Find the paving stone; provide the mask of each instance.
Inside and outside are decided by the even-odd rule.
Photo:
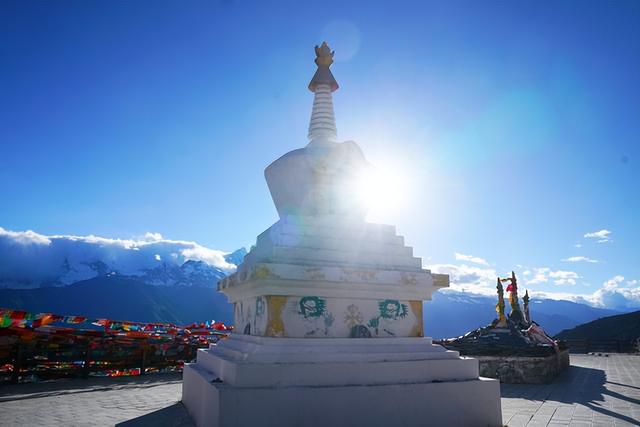
[[[181,402],[181,377],[178,373],[128,378],[92,378],[85,380],[62,380],[53,382],[0,386],[0,418],[2,426],[101,426],[138,427],[151,426],[194,427]],[[503,422],[510,427],[523,426],[533,427],[550,426],[640,426],[640,356],[612,354],[608,357],[585,355],[571,355],[571,367],[550,385],[521,385],[505,384],[501,386]]]
[[[511,420],[519,420],[519,415],[529,416],[532,406],[536,409],[527,426],[553,426],[557,425],[582,426],[597,426],[640,425],[640,356],[636,355],[612,354],[607,357],[588,355],[571,355],[571,367],[551,384],[543,386],[517,385],[503,385],[502,390],[503,422],[511,427]],[[508,408],[508,418],[503,415]],[[522,401],[529,401],[529,405]]]

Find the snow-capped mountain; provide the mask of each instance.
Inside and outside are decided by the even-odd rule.
[[[17,289],[28,289],[65,286],[82,281],[104,276],[117,276],[134,279],[140,282],[160,286],[195,286],[214,287],[220,279],[234,270],[244,257],[247,251],[243,248],[231,253],[210,249],[194,242],[169,240],[151,232],[139,239],[110,239],[93,236],[44,236],[31,231],[23,232],[12,232],[0,228],[0,288]]]
[[[168,240],[157,234],[150,233],[139,239],[109,239],[93,236],[44,236],[31,231],[13,232],[0,228],[0,307],[38,311],[49,311],[68,314],[147,321],[191,322],[211,318],[232,322],[232,309],[225,296],[215,291],[217,282],[241,263],[247,251],[243,248],[231,253],[211,249],[193,242]],[[438,338],[456,336],[489,323],[495,316],[495,298],[450,290],[436,292],[432,301],[424,304],[425,334]],[[532,298],[530,307],[533,318],[551,334],[616,312],[573,302]]]
[[[25,278],[18,281],[4,278],[0,278],[0,288],[21,289],[30,289],[42,287],[64,286],[101,276],[120,276],[124,278],[136,279],[141,282],[159,286],[194,286],[215,287],[218,281],[227,275],[225,271],[217,267],[212,266],[203,261],[189,260],[180,265],[173,263],[164,262],[152,268],[143,268],[137,271],[125,273],[120,272],[117,267],[111,266],[100,260],[85,263],[71,264],[66,258],[60,270],[61,275],[50,277],[45,280],[29,280]]]
[[[145,270],[143,274],[135,277],[140,281],[155,285],[176,286],[194,286],[215,287],[218,281],[226,276],[227,272],[217,267],[212,266],[203,261],[197,260],[189,260],[180,266],[165,263],[152,269]],[[235,266],[241,263],[247,252],[245,248],[241,248],[229,254],[224,255],[224,259],[230,264]]]
[[[179,266],[174,264],[163,263],[155,268],[143,270],[142,274],[129,276],[145,283],[160,286],[195,286],[214,287],[220,279],[227,275],[219,268],[210,266],[202,261],[189,260]],[[118,273],[111,273],[112,276]]]
[[[226,262],[235,266],[236,266],[240,265],[243,261],[248,252],[247,251],[244,247],[243,247],[231,253],[224,255],[224,258]]]

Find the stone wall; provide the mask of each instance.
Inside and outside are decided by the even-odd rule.
[[[501,383],[543,384],[552,382],[563,370],[569,367],[569,352],[565,349],[555,354],[544,357],[520,357],[498,356],[469,356],[479,360],[480,372],[480,376],[499,379]]]

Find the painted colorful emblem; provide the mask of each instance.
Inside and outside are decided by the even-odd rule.
[[[325,300],[315,296],[307,296],[300,299],[299,306],[299,312],[306,318],[314,318],[321,317],[325,313],[326,307],[326,302]]]
[[[405,318],[408,314],[408,309],[407,305],[403,304],[396,300],[387,299],[378,303],[379,307],[380,317],[386,319],[392,319]]]

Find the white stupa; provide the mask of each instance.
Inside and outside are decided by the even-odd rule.
[[[356,182],[368,165],[360,148],[352,141],[338,143],[331,93],[339,87],[330,70],[333,54],[325,42],[316,51],[318,69],[308,88],[315,93],[307,146],[285,154],[266,168],[265,174],[280,220],[257,237],[257,242],[234,274],[219,282],[219,288],[234,306],[235,333],[219,344],[198,352],[196,363],[185,365],[183,377],[183,403],[199,427],[206,426],[472,426],[502,426],[499,381],[479,378],[478,360],[459,357],[423,336],[423,300],[430,300],[432,292],[449,285],[449,277],[425,270],[393,226],[367,223]]]

